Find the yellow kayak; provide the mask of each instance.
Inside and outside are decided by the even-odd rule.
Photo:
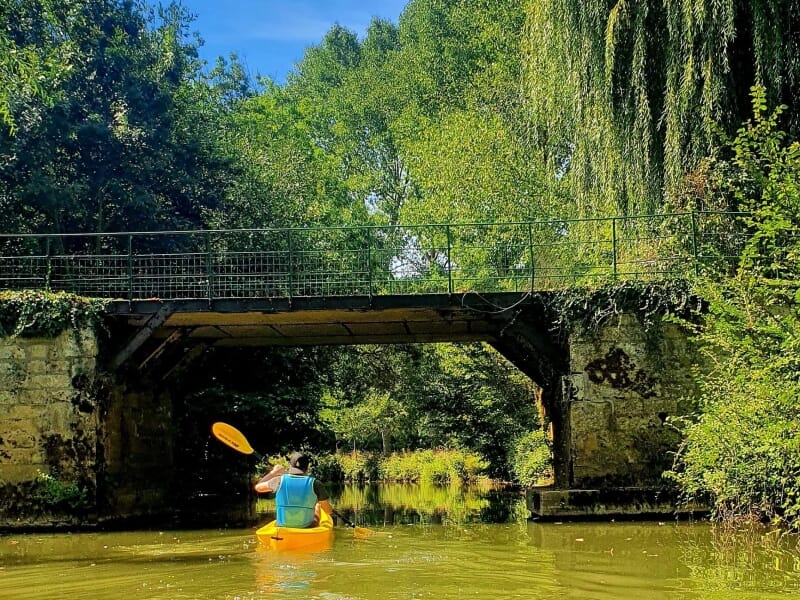
[[[272,521],[256,531],[256,535],[261,542],[273,549],[282,550],[302,549],[306,551],[312,551],[325,550],[331,546],[333,535],[333,522],[331,518],[325,511],[320,510],[320,523],[317,527],[305,528],[279,527],[276,521]]]

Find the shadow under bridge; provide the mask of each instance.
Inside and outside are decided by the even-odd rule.
[[[276,299],[171,300],[112,301],[106,310],[117,328],[127,330],[126,342],[115,354],[111,361],[114,369],[122,365],[165,378],[178,368],[192,361],[209,347],[254,346],[298,346],[456,342],[484,341],[497,346],[521,309],[530,310],[533,296],[528,292],[506,292],[482,294],[470,293],[331,297],[300,297]]]

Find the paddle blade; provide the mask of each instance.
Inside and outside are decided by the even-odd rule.
[[[369,537],[375,533],[373,530],[364,527],[360,527],[346,518],[346,517],[339,512],[334,509],[332,513],[343,521],[350,527],[353,528],[354,533],[354,537],[359,538]]]
[[[249,455],[254,453],[254,449],[250,445],[245,436],[236,428],[224,422],[215,422],[212,426],[212,432],[215,437],[222,442],[237,451],[241,453]]]
[[[354,529],[354,536],[358,538],[371,537],[375,532],[372,530],[364,527],[354,526],[353,531]]]

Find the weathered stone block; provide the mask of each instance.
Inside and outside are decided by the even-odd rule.
[[[62,333],[57,339],[57,344],[50,350],[59,356],[68,358],[79,357],[87,357],[92,358],[97,356],[98,352],[97,338],[91,330],[81,330],[79,331],[71,331]]]
[[[65,387],[60,389],[50,389],[46,390],[38,389],[24,389],[19,391],[16,395],[19,404],[33,406],[43,406],[63,402],[68,404],[75,392],[72,388]]]
[[[42,465],[36,464],[29,464],[24,463],[20,464],[0,464],[0,482],[15,484],[34,481],[42,470]],[[3,523],[0,518],[0,524],[7,525],[11,523]]]
[[[4,362],[13,361],[20,361],[25,360],[25,350],[22,346],[9,342],[9,338],[0,338],[0,361]]]
[[[54,369],[54,366],[46,360],[29,360],[26,366],[26,370],[28,375],[33,375],[46,374]]]
[[[75,412],[74,408],[71,404],[62,402],[49,405],[43,407],[42,414],[40,418],[40,430],[43,435],[59,435],[67,439],[72,438],[73,426],[76,421]]]
[[[11,390],[16,390],[22,385],[26,377],[26,366],[24,362],[17,359],[10,359],[0,363],[0,389]]]
[[[26,349],[26,357],[28,361],[38,361],[36,360],[45,361],[50,357],[51,344],[39,342],[40,343],[30,343]]]
[[[21,424],[27,427],[34,427],[39,421],[41,414],[40,408],[24,404],[13,406],[4,413],[2,421],[0,421],[0,425],[5,428],[16,427]]]
[[[650,486],[662,483],[661,474],[671,466],[671,457],[679,442],[677,432],[665,423],[668,417],[685,414],[691,410],[695,393],[692,372],[692,356],[684,333],[672,324],[665,324],[656,331],[646,332],[633,315],[623,315],[615,322],[597,331],[573,337],[570,344],[569,411],[572,482],[576,487],[631,486]]]
[[[71,386],[71,378],[69,374],[64,372],[56,373],[48,374],[29,374],[24,383],[25,388],[45,391],[46,390],[58,390],[69,389]]]
[[[4,443],[0,444],[0,461],[12,465],[21,465],[25,464],[32,465],[44,465],[45,461],[45,455],[39,444],[33,446],[21,447],[15,446],[15,440],[8,438],[1,438]],[[0,481],[3,481],[2,476],[2,471],[0,468]],[[22,440],[24,444],[27,440]]]

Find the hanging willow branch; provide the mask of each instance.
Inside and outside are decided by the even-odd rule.
[[[800,3],[795,0],[688,0],[681,2],[621,0],[530,0],[527,9],[524,82],[537,145],[545,158],[555,157],[559,167],[565,169],[581,214],[601,214],[610,211],[638,212],[658,210],[675,185],[698,165],[699,160],[715,151],[717,125],[731,133],[749,114],[749,89],[758,82],[766,87],[769,104],[788,103],[787,126],[793,136],[800,130],[800,107],[791,104],[800,94]]]

